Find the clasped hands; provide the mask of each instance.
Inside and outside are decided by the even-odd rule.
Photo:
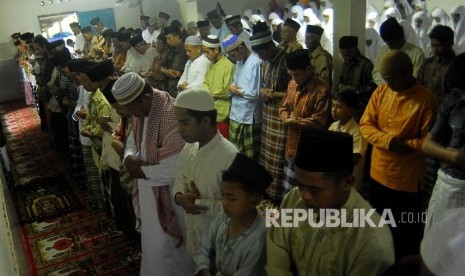
[[[188,191],[183,193],[179,193],[175,195],[175,202],[181,206],[186,212],[187,213],[196,215],[201,213],[207,209],[207,207],[205,206],[195,204],[195,200],[201,198],[200,194],[198,190],[195,185],[194,181],[191,181],[189,187]]]

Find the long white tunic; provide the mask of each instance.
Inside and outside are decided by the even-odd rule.
[[[178,86],[183,83],[187,83],[186,89],[202,88],[206,73],[211,64],[211,62],[203,54],[194,60],[188,60],[185,66],[183,73],[179,79]]]
[[[142,169],[148,179],[137,179],[139,205],[134,208],[140,207],[140,214],[141,224],[139,230],[141,234],[142,256],[140,275],[171,275],[176,276],[193,275],[195,267],[192,257],[187,254],[185,243],[179,248],[174,247],[178,241],[165,233],[161,227],[158,216],[158,205],[153,191],[154,187],[168,185],[172,190],[173,182],[173,171],[178,155],[160,160],[158,165],[150,166],[143,166]],[[137,152],[134,136],[134,131],[129,135],[125,151],[125,158],[130,155],[139,156],[142,160],[146,160],[146,154],[147,132],[147,120],[145,120],[143,128],[141,147],[141,152]],[[171,198],[171,206],[176,216],[183,237],[187,236],[183,222],[183,211],[181,207],[175,204],[173,198]]]
[[[234,145],[218,133],[209,143],[200,148],[198,143],[186,144],[178,157],[174,173],[175,182],[173,192],[173,198],[176,193],[188,192],[192,180],[200,194],[201,198],[196,200],[196,204],[206,206],[208,209],[197,215],[186,214],[187,240],[187,250],[193,257],[197,247],[201,240],[202,236],[206,233],[213,218],[218,214],[223,212],[222,206],[220,186],[222,172],[228,168],[234,159],[238,151]]]

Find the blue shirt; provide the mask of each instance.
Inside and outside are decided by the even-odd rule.
[[[251,53],[245,62],[239,60],[236,64],[236,69],[233,81],[233,84],[239,87],[240,91],[243,93],[243,97],[236,96],[232,95],[232,102],[230,114],[230,119],[242,124],[256,124],[261,122],[261,111],[262,104],[259,92],[260,76],[260,68],[261,60],[256,53]]]

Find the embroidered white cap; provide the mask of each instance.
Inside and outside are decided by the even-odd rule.
[[[138,97],[142,92],[144,88],[145,84],[144,79],[134,72],[129,72],[120,77],[114,84],[111,91],[118,104],[124,105],[129,103]]]
[[[191,89],[182,92],[178,94],[175,103],[175,107],[184,108],[199,111],[210,111],[215,110],[214,101],[213,97],[208,91],[200,89]]]

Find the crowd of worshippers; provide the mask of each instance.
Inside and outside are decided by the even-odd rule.
[[[76,36],[74,46],[61,40],[50,43],[42,36],[29,33],[12,35],[20,51],[20,65],[28,65],[37,82],[37,98],[42,129],[50,133],[57,151],[69,155],[75,185],[90,192],[89,209],[101,210],[110,206],[117,230],[140,236],[142,253],[141,275],[264,275],[349,275],[414,275],[420,270],[423,275],[462,275],[464,262],[463,215],[454,209],[465,206],[465,54],[455,55],[464,39],[464,6],[454,9],[451,22],[438,21],[434,11],[427,36],[430,53],[407,41],[408,19],[391,17],[388,11],[403,4],[402,16],[409,16],[406,1],[399,1],[385,11],[386,19],[378,28],[369,13],[369,29],[382,38],[367,38],[367,57],[372,45],[382,46],[370,59],[362,55],[357,37],[348,35],[338,38],[338,45],[344,62],[337,86],[333,85],[333,63],[332,46],[332,9],[329,1],[314,1],[281,7],[271,0],[269,17],[264,16],[262,8],[255,14],[229,16],[219,7],[207,13],[207,20],[183,24],[161,11],[156,19],[141,15],[141,29],[122,28],[116,32],[106,28],[100,20],[70,24]],[[397,227],[311,227],[304,221],[291,228],[265,227],[264,209],[344,209],[352,220],[355,210],[376,208],[372,218],[377,224],[385,210],[391,210]],[[414,15],[427,12],[423,2],[417,2]]]

